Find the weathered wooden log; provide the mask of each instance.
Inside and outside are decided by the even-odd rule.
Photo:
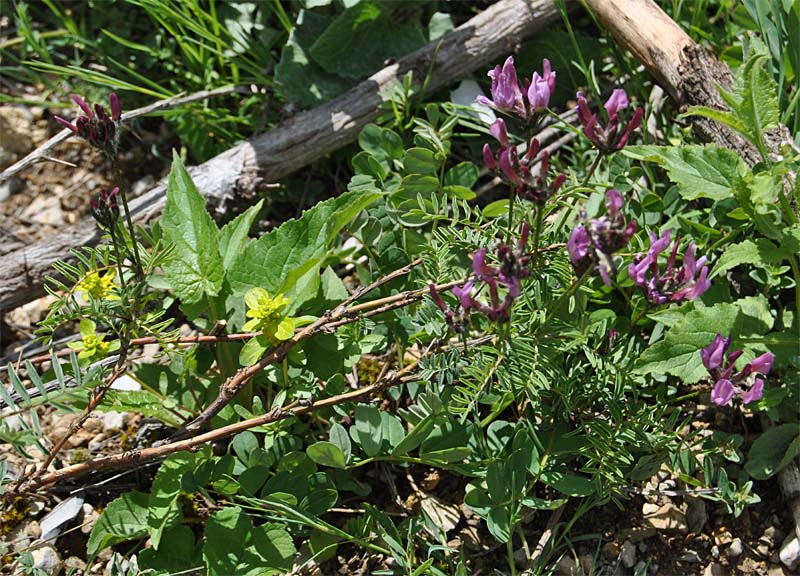
[[[585,4],[619,45],[630,51],[683,110],[695,104],[722,110],[728,109],[718,92],[717,85],[729,91],[733,81],[733,76],[729,67],[697,44],[652,0],[585,0]],[[689,117],[693,130],[700,140],[717,144],[735,151],[751,166],[761,160],[757,149],[740,135],[723,124],[701,117]],[[767,137],[773,150],[777,152],[778,145],[791,139],[786,128],[771,130]]]
[[[395,63],[384,68],[339,97],[315,109],[301,113],[281,123],[272,130],[237,146],[200,165],[189,170],[199,189],[212,207],[224,211],[227,202],[238,194],[251,192],[259,181],[275,181],[356,140],[361,129],[378,115],[378,106],[388,98],[391,87],[409,71],[413,71],[415,85],[419,87],[429,73],[427,91],[437,90],[515,50],[523,39],[547,27],[560,16],[552,0],[501,0],[456,29]],[[96,244],[99,238],[93,221],[87,218],[57,234],[5,255],[0,272],[0,311],[13,309],[43,294],[43,278],[52,272],[51,266],[57,259],[69,259],[69,250],[73,247]],[[141,224],[158,217],[165,203],[165,182],[161,182],[131,205],[135,221]]]

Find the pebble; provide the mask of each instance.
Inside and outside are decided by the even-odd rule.
[[[727,551],[727,556],[730,558],[735,558],[741,555],[744,551],[743,544],[740,538],[736,538],[732,540],[732,541]]]
[[[640,560],[635,566],[633,570],[634,575],[635,574],[647,574],[647,568],[648,570],[647,564],[644,560]]]
[[[124,429],[128,418],[128,413],[124,412],[110,411],[103,414],[102,420],[103,426],[103,430],[106,432],[116,431]]]
[[[715,531],[714,536],[714,541],[716,545],[720,546],[725,545],[731,543],[733,538],[730,532],[723,529],[722,531],[718,532]]]
[[[95,523],[99,517],[99,515],[90,504],[84,503],[82,507],[83,514],[83,518],[81,522],[81,527],[80,529],[82,533],[87,535],[91,533]]]
[[[790,570],[795,570],[800,564],[800,541],[795,534],[790,534],[784,541],[781,547],[779,557],[782,564]]]
[[[769,556],[769,547],[767,544],[761,543],[756,548],[756,550],[757,554],[763,558],[765,558]]]
[[[660,509],[659,505],[647,502],[642,506],[642,513],[646,516],[654,514]]]
[[[685,514],[673,504],[669,503],[660,507],[656,513],[646,518],[646,522],[653,528],[659,531],[688,534],[689,530],[686,521]]]
[[[773,525],[767,528],[759,539],[760,542],[766,544],[770,547],[774,547],[776,543],[781,541],[784,539],[785,535],[779,528]]]
[[[71,570],[75,572],[84,572],[86,569],[86,565],[85,561],[80,558],[76,556],[70,556],[63,562],[64,568],[68,573]]]
[[[25,533],[30,537],[35,540],[41,537],[42,530],[38,521],[32,520],[26,525],[25,529]]]
[[[712,562],[706,566],[701,576],[725,576],[725,572],[724,568],[722,564],[716,562]]]
[[[563,556],[556,566],[553,573],[557,576],[584,576],[583,570],[573,557]]]
[[[56,550],[53,546],[46,545],[32,551],[33,561],[33,567],[41,570],[50,576],[58,576],[63,568],[63,564]]]
[[[712,556],[715,560],[720,558],[720,551],[718,546],[717,545],[713,545],[710,550]]]
[[[689,563],[700,563],[701,560],[697,552],[693,550],[689,550],[686,554],[683,554],[680,558],[681,561]]]
[[[620,560],[623,566],[627,568],[630,568],[634,566],[636,562],[636,546],[630,540],[626,540],[623,544],[620,553]]]

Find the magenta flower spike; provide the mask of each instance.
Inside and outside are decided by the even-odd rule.
[[[577,92],[578,108],[578,117],[583,129],[584,134],[601,152],[608,153],[621,149],[627,144],[633,131],[640,127],[645,112],[641,107],[636,110],[628,123],[624,125],[620,118],[620,112],[626,109],[629,105],[629,100],[625,89],[614,89],[604,106],[608,119],[607,125],[603,126],[597,118],[597,114],[591,112],[585,97],[581,92]]]
[[[705,256],[695,261],[695,245],[690,243],[684,256],[682,266],[676,269],[676,259],[681,238],[676,238],[665,269],[661,271],[658,262],[658,255],[668,247],[670,240],[670,231],[666,230],[657,240],[654,233],[650,234],[651,244],[646,255],[638,254],[628,268],[629,275],[634,284],[644,289],[648,300],[655,304],[662,304],[670,301],[677,302],[697,299],[712,285],[708,278],[708,269]]]
[[[498,65],[492,70],[488,72],[488,76],[492,79],[491,92],[492,98],[491,100],[483,96],[478,96],[478,101],[483,104],[490,106],[500,111],[508,113],[515,114],[525,117],[526,113],[524,100],[522,92],[519,87],[513,56],[509,56],[506,60],[502,67]]]
[[[611,189],[606,192],[606,214],[600,217],[592,219],[580,224],[573,230],[567,243],[567,247],[571,262],[577,275],[581,275],[593,265],[607,286],[611,284],[611,273],[616,273],[616,267],[612,258],[612,254],[628,244],[631,238],[638,228],[635,219],[627,222],[622,214],[623,198],[619,191]]]
[[[753,374],[767,375],[771,369],[774,358],[773,353],[767,352],[759,356],[745,366],[741,371],[734,373],[736,360],[743,354],[742,350],[731,351],[725,359],[725,354],[731,342],[731,337],[726,338],[718,333],[710,344],[701,350],[701,357],[704,365],[715,382],[711,394],[711,400],[718,405],[727,405],[736,397],[740,398],[745,405],[762,399],[765,383],[763,378],[753,377]]]
[[[103,106],[95,103],[94,110],[78,95],[72,94],[72,99],[83,112],[74,122],[70,122],[58,116],[54,116],[55,120],[76,134],[88,140],[91,145],[102,150],[108,154],[114,153],[115,149],[117,129],[121,119],[121,105],[116,94],[112,93],[109,98],[112,116],[108,116]]]

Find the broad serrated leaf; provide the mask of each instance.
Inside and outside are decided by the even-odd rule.
[[[161,225],[165,238],[175,245],[175,250],[163,266],[167,276],[177,295],[182,301],[189,304],[198,302],[205,296],[216,296],[219,292],[223,281],[224,271],[218,245],[219,232],[216,224],[205,209],[205,203],[178,155],[174,153],[172,166],[169,176],[166,205],[161,220]]]
[[[670,329],[663,339],[646,349],[635,365],[635,372],[641,374],[669,374],[677,377],[687,383],[694,383],[708,375],[702,363],[699,351],[710,344],[718,332],[726,336],[732,332],[740,314],[739,308],[729,303],[722,303],[711,307],[699,308],[690,312]]]
[[[242,296],[252,287],[264,287],[272,296],[281,293],[293,298],[291,306],[296,307],[299,302],[313,297],[319,284],[318,267],[337,233],[364,208],[378,198],[381,194],[352,191],[335,198],[324,201],[305,211],[300,219],[292,219],[247,245],[245,249],[233,262],[228,272],[228,280],[235,295]]]
[[[281,93],[286,99],[300,104],[306,107],[311,107],[328,100],[345,91],[352,84],[336,74],[328,72],[313,60],[308,53],[312,44],[325,30],[332,21],[332,18],[322,15],[302,10],[298,13],[297,20],[281,53],[281,58],[275,69],[275,78]]]
[[[335,19],[311,46],[310,53],[314,60],[330,73],[352,78],[361,78],[381,68],[387,59],[401,57],[424,45],[426,41],[419,25],[399,23],[392,15],[393,7],[388,3],[381,4],[367,0],[363,0],[356,5],[347,9]]]
[[[150,496],[145,493],[133,491],[129,492],[114,500],[108,505],[94,526],[87,543],[87,552],[90,558],[94,557],[99,551],[109,546],[122,542],[146,536],[148,532],[147,517]]]
[[[648,145],[627,147],[623,151],[627,156],[644,161],[655,162],[665,168],[671,181],[675,182],[682,197],[688,200],[699,198],[709,198],[715,200],[720,200],[734,196],[733,186],[750,171],[747,166],[735,152],[712,144],[703,146],[695,145],[664,147]]]
[[[259,200],[257,204],[249,208],[223,227],[220,231],[219,236],[219,250],[223,263],[223,267],[227,270],[237,255],[243,250],[247,243],[249,231],[263,204],[263,200]]]
[[[754,241],[748,240],[729,246],[715,264],[714,268],[709,277],[713,278],[735,267],[745,264],[757,267],[765,267],[777,264],[789,256],[767,239],[761,238]]]

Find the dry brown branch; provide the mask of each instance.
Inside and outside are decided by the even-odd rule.
[[[253,193],[259,181],[273,182],[356,140],[361,128],[377,117],[380,105],[390,97],[391,90],[407,72],[413,71],[415,86],[418,90],[429,73],[427,92],[438,90],[515,50],[523,39],[547,27],[558,18],[558,11],[552,0],[501,0],[456,29],[399,61],[384,68],[339,97],[310,111],[301,113],[281,123],[269,132],[235,147],[189,171],[199,190],[214,208],[224,212],[229,200],[240,193]],[[70,258],[70,248],[96,244],[100,239],[93,222],[87,218],[54,235],[7,254],[0,272],[0,312],[12,309],[44,294],[43,282],[55,261]],[[164,206],[166,183],[161,182],[131,204],[135,222],[142,224],[157,218]]]

